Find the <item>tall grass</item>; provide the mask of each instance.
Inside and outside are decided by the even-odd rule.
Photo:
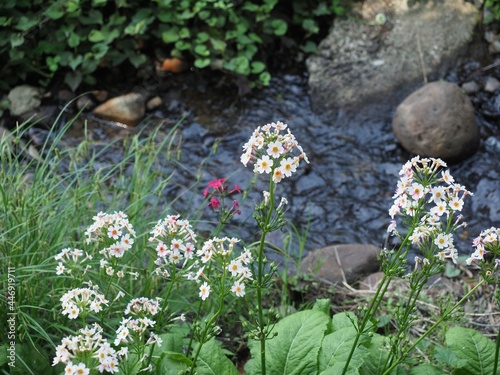
[[[100,210],[126,212],[135,228],[141,233],[169,210],[173,201],[165,202],[162,198],[162,191],[170,182],[173,171],[179,160],[180,139],[177,125],[167,131],[160,125],[149,131],[145,130],[101,144],[91,141],[87,133],[77,146],[67,146],[64,136],[76,118],[59,129],[54,125],[41,148],[36,149],[30,143],[28,133],[35,124],[28,120],[0,138],[0,306],[0,366],[4,352],[1,343],[8,343],[7,308],[7,269],[15,269],[16,344],[16,368],[0,367],[4,373],[52,373],[47,354],[52,352],[56,342],[69,330],[61,317],[58,299],[66,288],[61,278],[56,278],[53,257],[64,247],[81,244],[81,235],[95,214]],[[114,163],[101,162],[112,154]],[[139,237],[138,242],[148,240]],[[31,354],[23,359],[23,353]],[[165,163],[172,167],[165,169]],[[33,352],[40,354],[39,359]]]

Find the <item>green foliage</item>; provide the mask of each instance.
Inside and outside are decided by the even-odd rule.
[[[48,84],[55,73],[63,73],[65,83],[74,90],[83,82],[94,84],[96,70],[105,67],[112,68],[127,62],[136,68],[142,67],[153,59],[153,50],[161,51],[158,58],[174,56],[190,60],[195,67],[201,69],[211,67],[232,74],[247,76],[254,82],[264,85],[269,83],[270,75],[266,61],[266,53],[276,40],[288,35],[291,27],[302,29],[306,38],[319,33],[318,17],[344,14],[345,10],[339,0],[310,0],[306,1],[294,0],[291,7],[286,0],[243,1],[221,0],[185,0],[181,1],[157,0],[145,3],[139,0],[117,1],[106,0],[36,1],[20,1],[8,0],[1,5],[0,30],[0,59],[7,62],[0,71],[5,80],[0,87],[4,90],[27,79],[34,73],[41,85]],[[312,47],[309,40],[305,48],[310,51]]]
[[[486,0],[484,3],[484,7],[490,11],[484,19],[483,22],[487,24],[497,20],[500,20],[500,2],[497,1],[499,0]]]
[[[329,322],[329,316],[321,311],[317,310],[308,310],[296,313],[285,318],[278,322],[273,329],[277,336],[268,341],[266,347],[266,369],[271,374],[309,374],[316,373],[318,368],[318,355],[321,344],[321,339],[324,335],[327,329]],[[256,341],[251,341],[250,346],[252,354],[252,358],[248,363],[246,367],[247,374],[260,374],[260,344]]]
[[[493,374],[495,354],[495,343],[487,338],[483,335],[475,330],[461,327],[454,327],[446,333],[446,344],[451,350],[461,361],[459,362],[461,366],[452,373],[458,375],[480,375]]]

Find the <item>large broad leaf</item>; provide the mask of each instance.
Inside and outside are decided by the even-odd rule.
[[[186,342],[183,334],[178,332],[168,333],[160,335],[162,341],[161,346],[156,346],[154,352],[155,357],[159,358],[156,368],[156,373],[164,375],[176,375],[193,364],[183,353],[184,346]]]
[[[430,364],[423,364],[416,367],[415,367],[410,370],[410,375],[441,375],[443,374],[443,370],[436,367]]]
[[[374,334],[370,342],[366,347],[368,351],[367,357],[365,357],[364,362],[362,366],[359,370],[360,375],[382,375],[384,367],[388,358],[389,352],[387,349],[387,338],[381,335]]]
[[[272,333],[277,333],[277,336],[271,339],[266,342],[266,373],[269,375],[306,375],[317,374],[318,370],[318,355],[325,332],[330,321],[329,315],[319,310],[307,310],[288,316],[277,323],[272,330]],[[250,345],[252,359],[247,363],[246,370],[246,374],[251,375],[261,374],[261,366],[260,345],[260,341],[253,341],[249,343]]]
[[[333,332],[325,336],[319,356],[319,369],[321,375],[334,375],[342,373],[354,343],[357,333],[357,319],[353,313],[341,313],[333,316],[332,321]],[[358,342],[355,350],[349,364],[348,370],[345,374],[359,374],[358,370],[364,362],[364,359],[369,353],[365,346],[359,344],[367,343],[367,338],[363,336]]]
[[[459,327],[452,327],[446,334],[446,345],[456,354],[458,358],[467,360],[467,362],[462,368],[454,370],[453,374],[460,375],[489,375],[493,373],[495,350],[495,346],[494,342],[490,340],[475,330]]]
[[[200,353],[196,362],[196,373],[200,375],[239,375],[239,373],[235,366],[225,354],[221,347],[217,343],[214,338],[202,345]]]

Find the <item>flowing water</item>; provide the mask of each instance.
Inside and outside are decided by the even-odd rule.
[[[398,145],[391,124],[394,107],[380,105],[366,105],[354,111],[341,111],[332,116],[317,114],[311,108],[307,92],[307,80],[304,74],[286,74],[273,78],[270,87],[239,99],[235,93],[212,87],[208,80],[196,80],[188,76],[178,79],[176,85],[164,84],[156,89],[165,103],[153,115],[165,124],[173,124],[181,117],[185,117],[179,129],[182,136],[182,163],[189,168],[179,168],[165,161],[164,168],[167,173],[176,168],[174,183],[165,193],[164,202],[180,196],[174,207],[183,213],[187,206],[198,206],[203,204],[202,190],[193,193],[187,189],[197,177],[199,166],[205,163],[201,171],[201,189],[211,179],[226,177],[230,183],[236,183],[244,189],[251,186],[248,196],[242,205],[242,215],[235,218],[241,226],[236,234],[249,241],[255,240],[256,228],[251,216],[254,203],[261,201],[261,191],[268,188],[262,177],[252,186],[252,167],[245,168],[239,161],[242,147],[257,126],[279,120],[287,123],[311,161],[309,165],[302,164],[297,173],[279,184],[278,195],[287,197],[289,204],[286,217],[302,231],[309,228],[305,251],[333,244],[348,243],[383,244],[390,219],[388,215],[400,168],[411,156]],[[462,213],[469,225],[455,243],[461,254],[471,253],[471,240],[483,229],[500,225],[500,150],[483,142],[488,136],[490,144],[499,138],[500,130],[498,124],[480,117],[479,120],[483,141],[478,152],[468,160],[448,166],[456,181],[476,194],[466,202]],[[280,246],[284,236],[278,232],[269,238]],[[206,219],[213,219],[214,215],[207,211]],[[217,152],[207,159],[216,146]]]

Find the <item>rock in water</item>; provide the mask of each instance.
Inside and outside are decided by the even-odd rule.
[[[357,244],[341,244],[326,247],[312,251],[303,260],[301,266],[302,271],[307,273],[321,280],[325,280],[332,283],[341,283],[344,281],[350,284],[355,283],[365,276],[379,269],[380,265],[376,258],[380,252],[379,248],[373,245]]]
[[[427,76],[429,81],[434,81],[442,77],[460,56],[484,56],[487,51],[487,44],[481,40],[476,27],[480,19],[480,13],[474,5],[467,1],[448,0],[419,2],[409,9],[407,0],[370,0],[353,4],[357,16],[346,18],[336,17],[329,35],[320,44],[317,53],[307,59],[310,92],[312,105],[316,111],[333,111],[339,108],[356,108],[360,105],[377,101],[393,105],[424,81],[423,76]]]
[[[142,93],[130,93],[125,95],[112,98],[97,107],[92,111],[94,115],[103,118],[107,120],[119,122],[129,126],[136,126],[143,118],[145,114],[145,105],[146,99]]]
[[[473,107],[468,97],[456,84],[442,81],[429,83],[411,94],[397,107],[393,120],[393,130],[398,140],[404,148],[414,154],[429,157],[441,158],[450,161],[462,160],[476,152],[480,144],[479,131],[476,121]]]

